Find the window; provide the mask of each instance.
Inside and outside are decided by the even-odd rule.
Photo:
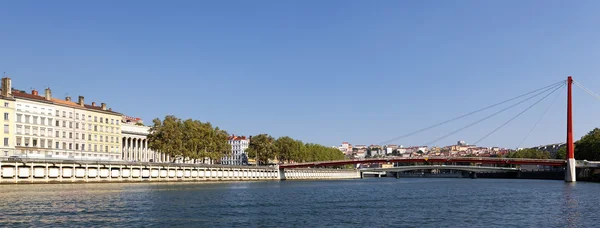
[[[76,129],[79,129],[79,123],[76,123]]]
[[[85,134],[82,133],[81,136],[83,141],[84,139],[85,141]]]
[[[28,135],[30,134],[30,130],[31,130],[30,126],[25,126],[25,134]]]
[[[33,127],[32,133],[33,135],[37,135],[38,133],[38,127]]]
[[[4,138],[4,146],[9,146],[9,138]]]
[[[77,113],[76,112],[75,117],[78,121],[79,117],[79,114]]]
[[[62,137],[65,138],[66,138],[66,132],[63,131],[62,133]]]
[[[94,116],[94,122],[97,122],[97,118],[98,117]]]
[[[78,150],[79,150],[79,144],[75,144],[75,149]]]
[[[45,141],[46,140],[42,139],[40,141],[40,147],[43,148],[45,147]]]
[[[66,117],[66,111],[63,111],[62,115],[63,113],[62,117]]]
[[[22,138],[20,137],[16,137],[16,144],[17,146],[21,146],[22,140]]]
[[[69,112],[69,118],[73,118],[73,113],[71,112]]]
[[[48,140],[48,148],[51,148],[52,146],[52,140]]]
[[[71,138],[73,138],[73,133],[71,131],[69,134],[69,138],[73,139]]]
[[[69,149],[72,150],[72,143],[69,143]]]
[[[63,125],[61,126],[66,128],[66,121],[63,120],[62,124]]]
[[[60,145],[59,142],[56,142],[56,149],[60,149],[59,146]],[[58,155],[58,152],[57,153]]]
[[[9,103],[7,102],[5,102],[4,105],[4,107],[9,107]]]
[[[85,149],[85,144],[82,144],[81,146],[81,150],[84,151]]]
[[[40,125],[46,125],[46,118],[45,117],[41,117],[40,120]]]
[[[97,151],[97,145],[94,145],[94,151]]]
[[[114,124],[114,119],[111,119],[111,123],[109,124]]]
[[[60,126],[60,121],[58,120],[56,120],[56,125],[54,126],[58,126],[56,127]]]
[[[105,118],[105,124],[108,124],[108,118]]]
[[[92,131],[90,130],[92,130],[92,125],[90,124],[88,124],[88,130]]]
[[[69,122],[69,128],[73,128],[73,122]]]
[[[76,133],[76,139],[79,139],[79,133]]]
[[[88,140],[91,141],[92,139],[92,138],[91,134],[88,134]],[[91,150],[91,147],[90,148]]]
[[[59,133],[60,135],[59,131],[56,131],[55,137],[59,137],[60,136]]]
[[[37,139],[33,139],[33,145],[31,146],[36,147],[37,147]]]
[[[48,126],[52,126],[53,118],[48,118]]]
[[[101,134],[100,138],[100,142],[104,141],[103,140],[103,136]]]
[[[59,110],[56,110],[56,116],[59,116],[60,114]],[[57,147],[58,149],[58,146]]]
[[[97,136],[99,135],[94,135],[94,141],[97,141]]]
[[[18,123],[22,122],[22,114],[17,114],[17,122],[20,122]]]
[[[4,126],[4,133],[9,133],[9,126],[10,125],[6,124]]]
[[[94,125],[94,131],[98,131],[98,126],[96,125]]]
[[[7,121],[9,120],[9,113],[4,113],[4,120]],[[7,107],[6,105],[4,106]],[[4,103],[6,104],[8,103]]]
[[[108,146],[105,146],[105,152],[108,152]]]
[[[91,115],[88,115],[88,121],[91,121]]]
[[[37,116],[33,116],[33,124],[38,124],[38,117]]]
[[[63,141],[62,147],[63,149],[67,149],[67,144],[64,142]]]
[[[42,128],[44,127],[40,128],[40,134],[41,136],[45,136],[46,134],[46,128]]]

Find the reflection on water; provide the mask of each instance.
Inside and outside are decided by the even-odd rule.
[[[311,226],[366,227],[395,226],[430,227],[592,227],[597,226],[600,184],[588,183],[567,184],[561,181],[470,179],[402,179],[383,178],[345,181],[304,181],[208,183],[129,183],[95,184],[9,185],[1,185],[0,226],[159,226],[252,227]]]

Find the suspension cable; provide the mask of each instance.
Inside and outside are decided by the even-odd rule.
[[[552,102],[540,117],[529,131],[528,133],[518,145],[515,149],[521,148],[520,147],[530,135],[532,132],[543,118],[547,113],[556,101],[559,96],[564,89],[565,88],[563,85],[561,92],[558,92]]]
[[[476,145],[480,142],[494,133],[500,129],[505,126],[512,121],[517,118],[524,113],[529,110],[536,105],[546,98],[550,95],[556,92],[558,89],[563,88],[564,85],[561,85],[549,93],[544,96],[540,99],[513,117],[492,131],[475,142],[475,146]]]
[[[590,90],[585,87],[581,84],[576,81],[574,81],[575,86],[576,85],[592,96],[599,100],[600,100],[600,96],[596,94]]]
[[[545,89],[552,88],[560,84],[564,84],[566,80],[562,80],[560,81],[543,87],[517,96],[497,103],[459,116],[453,118],[421,129],[399,136],[382,142],[378,144],[381,145],[387,144],[393,141],[411,136],[433,128],[438,127],[443,125],[463,118],[489,109],[523,97]]]
[[[438,141],[448,137],[456,133],[486,120],[509,109],[514,107],[531,99],[540,95],[541,94],[545,93],[550,90],[557,88],[563,85],[563,84],[557,84],[552,87],[547,89],[543,91],[533,95],[521,101],[503,109],[476,121],[456,130],[440,137],[435,139],[436,140],[431,141],[424,145],[430,145]],[[565,82],[561,81],[561,83]]]

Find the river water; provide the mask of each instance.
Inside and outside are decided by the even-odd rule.
[[[575,184],[568,184],[561,181],[504,179],[428,178],[407,178],[403,179],[383,178],[372,178],[360,180],[314,181],[223,182],[215,183],[131,183],[85,184],[11,185],[0,186],[0,227],[79,226],[188,227],[394,227],[600,227],[600,184],[579,182]]]

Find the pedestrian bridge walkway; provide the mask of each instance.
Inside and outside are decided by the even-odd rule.
[[[415,166],[401,166],[389,168],[364,168],[359,170],[362,172],[401,172],[417,170],[432,170],[437,169],[450,170],[454,170],[472,172],[517,172],[521,170],[518,168],[497,167],[479,166],[470,166],[448,165],[419,165]]]

